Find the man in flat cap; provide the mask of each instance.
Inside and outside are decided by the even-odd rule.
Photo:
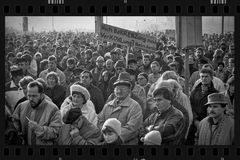
[[[108,84],[107,93],[108,96],[112,93],[114,89],[113,85],[114,83],[118,78],[119,74],[125,71],[126,71],[126,66],[125,61],[121,60],[119,60],[115,63],[114,67],[116,71],[114,76],[111,77]]]
[[[214,93],[209,95],[208,96],[208,101],[205,105],[209,106],[208,107],[208,116],[205,118],[200,122],[197,134],[196,140],[196,144],[199,145],[232,145],[234,142],[234,121],[230,116],[226,114],[226,107],[228,103],[228,102],[224,94],[220,93]]]
[[[138,130],[140,127],[142,123],[143,119],[142,110],[139,104],[134,100],[130,97],[131,89],[132,84],[129,81],[129,77],[127,72],[123,72],[119,74],[117,81],[113,84],[114,88],[114,93],[116,97],[112,100],[108,102],[105,104],[103,109],[98,115],[98,126],[101,130],[102,129],[104,122],[109,118],[117,118],[121,123],[121,133],[120,137],[122,138],[124,144],[129,145],[137,145],[138,143]]]

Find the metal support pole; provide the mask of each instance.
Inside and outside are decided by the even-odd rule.
[[[224,34],[224,16],[222,16],[222,34]]]
[[[189,95],[189,50],[187,47],[185,55],[185,93],[188,97]]]

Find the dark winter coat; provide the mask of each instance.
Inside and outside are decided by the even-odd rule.
[[[211,84],[207,92],[208,93],[202,94],[202,89],[201,87],[202,83],[198,84],[191,93],[190,96],[190,100],[192,108],[193,114],[193,120],[197,119],[198,120],[200,121],[206,117],[207,117],[207,106],[205,105],[207,102],[208,101],[207,98],[209,94],[216,93],[218,92],[214,87],[213,83],[211,81]]]

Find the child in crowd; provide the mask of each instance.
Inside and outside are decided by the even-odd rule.
[[[100,145],[105,144],[119,145],[123,143],[121,137],[120,138],[121,132],[121,122],[115,118],[111,118],[107,119],[103,125],[102,129],[102,133],[104,141],[104,142]]]

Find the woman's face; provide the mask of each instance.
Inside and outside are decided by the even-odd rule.
[[[54,87],[57,83],[54,77],[53,76],[49,76],[47,79],[47,83],[50,88]]]
[[[72,102],[74,106],[77,105],[83,105],[84,100],[83,96],[79,93],[80,94],[73,94],[72,97]]]

